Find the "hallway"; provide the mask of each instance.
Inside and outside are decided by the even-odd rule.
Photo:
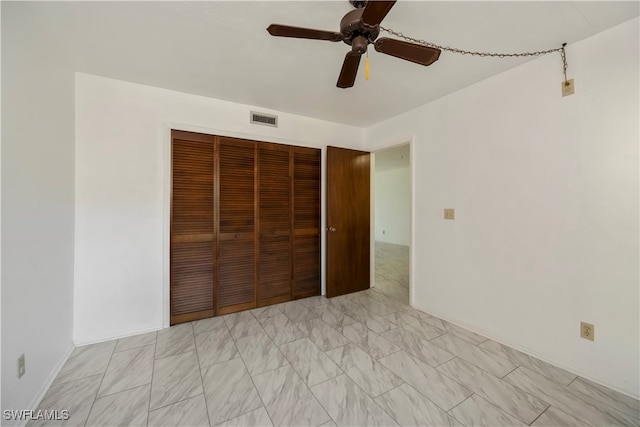
[[[396,300],[405,304],[409,304],[409,247],[407,246],[393,244],[375,241],[375,289],[388,297]]]

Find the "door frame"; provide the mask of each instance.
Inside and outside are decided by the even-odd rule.
[[[371,205],[371,245],[370,253],[371,259],[371,271],[370,275],[371,281],[370,287],[375,288],[375,231],[376,222],[375,213],[375,189],[376,183],[375,179],[376,165],[375,157],[377,152],[408,144],[410,153],[410,160],[409,164],[410,172],[410,204],[409,235],[410,239],[409,264],[409,305],[413,307],[414,295],[414,281],[415,273],[414,269],[415,249],[415,190],[416,186],[415,171],[415,135],[405,137],[396,139],[382,143],[374,147],[367,147],[371,153],[371,197],[370,195]]]

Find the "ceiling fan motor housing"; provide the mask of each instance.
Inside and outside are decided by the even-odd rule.
[[[363,9],[354,9],[346,14],[342,19],[340,23],[340,28],[341,32],[344,36],[343,40],[346,44],[351,45],[357,37],[362,36],[365,40],[364,50],[359,53],[364,53],[366,50],[366,45],[375,41],[379,34],[379,25],[371,26],[364,24],[361,19],[363,13]]]

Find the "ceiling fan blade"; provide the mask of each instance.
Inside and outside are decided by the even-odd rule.
[[[297,27],[277,24],[271,24],[266,30],[273,36],[310,39],[321,40],[326,40],[335,42],[343,40],[343,34],[336,32],[328,31]]]
[[[337,87],[342,88],[348,88],[353,86],[355,81],[360,61],[361,55],[352,51],[351,51],[346,54],[341,71],[337,84]]]
[[[379,25],[384,18],[397,1],[395,0],[391,1],[387,1],[369,0],[365,7],[361,18],[363,23],[368,25],[373,26]]]
[[[376,51],[409,61],[426,66],[430,65],[437,60],[442,50],[422,45],[389,38],[379,38],[374,45]]]

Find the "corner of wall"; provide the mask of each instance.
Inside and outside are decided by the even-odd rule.
[[[73,73],[68,62],[37,25],[28,4],[16,2],[2,2],[2,262],[2,409],[35,409],[28,406],[37,403],[72,349],[73,308],[74,206],[74,134]],[[17,379],[15,361],[21,354],[25,355],[27,369],[23,377]]]

